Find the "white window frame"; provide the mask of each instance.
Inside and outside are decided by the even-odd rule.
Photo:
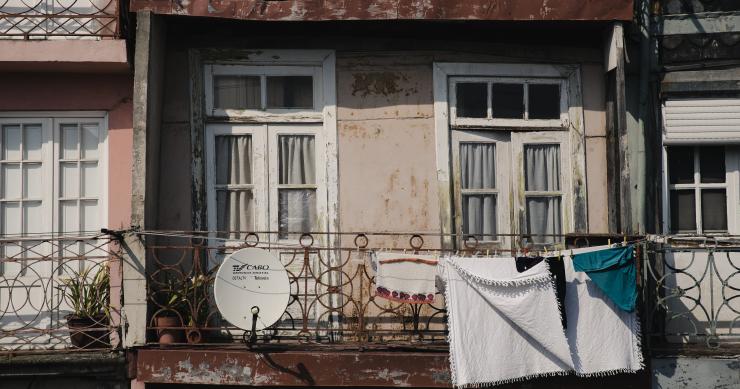
[[[443,235],[442,247],[455,247],[455,242],[446,234],[455,234],[454,218],[457,198],[451,177],[453,171],[450,153],[452,130],[498,131],[505,130],[511,133],[511,161],[512,202],[511,234],[523,234],[525,212],[523,145],[535,143],[561,144],[561,188],[563,193],[561,230],[563,234],[575,232],[577,224],[584,232],[588,230],[587,197],[585,182],[585,144],[581,95],[580,67],[575,65],[524,64],[510,63],[434,63],[434,101],[438,192],[441,200],[440,223]],[[458,81],[481,80],[491,81],[516,79],[534,82],[561,82],[561,120],[538,127],[519,119],[478,119],[467,121],[454,117],[454,83]],[[502,122],[501,120],[515,120],[519,123]],[[518,246],[517,242],[511,242],[512,247]],[[581,215],[576,223],[576,214]]]
[[[540,196],[561,196],[561,230],[563,234],[574,231],[574,225],[572,213],[572,174],[570,139],[568,132],[538,131],[540,132],[513,132],[512,137],[513,168],[514,174],[519,175],[520,183],[514,187],[517,192],[513,197],[515,214],[513,221],[515,226],[514,230],[519,231],[523,234],[527,233],[525,230],[527,213],[526,212],[526,201],[528,196],[534,197]],[[542,192],[526,190],[526,165],[524,148],[529,145],[558,145],[560,157],[560,191],[552,191]]]
[[[497,239],[479,239],[478,243],[488,246],[497,247],[506,247],[510,245],[510,238],[507,234],[511,234],[511,225],[512,211],[510,206],[511,184],[511,138],[509,133],[484,131],[466,131],[456,130],[451,134],[452,144],[452,160],[455,183],[453,189],[455,213],[454,212],[456,234],[463,240],[467,240],[463,233],[462,194],[496,194],[496,212],[497,218],[496,223],[497,235]],[[495,170],[496,189],[461,189],[461,170],[459,153],[461,144],[471,144],[469,143],[495,144]]]
[[[266,189],[255,189],[264,191],[263,211],[255,209],[255,231],[278,231],[278,214],[277,181],[273,184],[268,178],[278,179],[277,135],[311,135],[315,136],[316,184],[317,222],[316,231],[330,234],[339,230],[338,207],[334,206],[338,201],[338,183],[336,104],[335,55],[333,50],[258,50],[248,52],[248,59],[222,62],[211,62],[204,64],[204,89],[206,112],[205,137],[206,199],[208,230],[216,230],[216,203],[214,183],[215,173],[215,164],[213,159],[215,134],[244,131],[260,132],[264,145],[263,152],[265,175],[261,184]],[[297,109],[227,110],[213,109],[213,76],[221,74],[250,76],[257,75],[261,76],[263,108],[266,96],[265,76],[278,75],[312,75],[314,108],[310,110]],[[325,235],[315,236],[316,244],[338,244],[338,236],[328,240]],[[272,239],[285,243],[297,243],[296,239],[277,239],[277,233]],[[253,154],[257,159],[257,143],[253,137]]]
[[[42,123],[42,131],[45,135],[43,139],[42,152],[43,164],[42,173],[44,177],[53,177],[52,187],[43,193],[44,213],[51,215],[50,219],[45,221],[49,227],[47,232],[57,237],[62,233],[59,223],[59,206],[60,197],[59,193],[60,174],[54,172],[58,171],[60,151],[59,142],[61,138],[60,131],[60,124],[96,121],[100,127],[98,151],[99,155],[97,160],[100,173],[99,208],[99,223],[101,227],[108,227],[108,203],[109,199],[108,160],[109,149],[108,144],[108,114],[104,111],[15,111],[11,112],[0,112],[0,125],[13,124],[22,121],[26,123]]]
[[[322,79],[322,66],[292,66],[284,65],[262,66],[234,65],[221,65],[213,64],[204,66],[205,70],[204,82],[206,90],[206,114],[211,117],[225,117],[229,118],[248,117],[255,121],[319,122],[323,120],[322,110],[325,101],[323,96]],[[260,78],[261,96],[260,109],[223,109],[214,107],[213,81],[214,77],[222,75],[239,76],[255,76]],[[313,107],[309,109],[266,108],[267,97],[266,76],[311,76],[313,81]]]
[[[449,82],[449,90],[451,91],[449,99],[451,124],[456,127],[477,127],[496,128],[507,131],[513,127],[547,129],[558,129],[567,128],[569,121],[567,87],[565,78],[548,78],[540,77],[536,78],[508,77],[450,77]],[[492,118],[492,87],[493,83],[511,83],[523,85],[523,96],[524,118],[520,119],[508,118]],[[531,84],[560,85],[560,119],[529,119],[529,106],[528,91]],[[487,118],[457,117],[456,85],[460,83],[485,83],[487,90]]]
[[[664,144],[662,148],[662,168],[663,234],[688,235],[735,235],[739,234],[740,208],[740,146],[725,145],[725,183],[700,183],[699,156],[695,151],[694,155],[693,174],[694,182],[689,184],[670,184],[668,157],[668,148],[672,146],[686,146],[695,148],[705,146],[719,146],[715,143],[698,143],[690,144],[681,142],[677,143]],[[704,189],[726,189],[727,232],[715,232],[705,233],[703,230],[700,191]],[[671,219],[670,196],[671,191],[677,189],[694,190],[695,196],[695,202],[696,232],[673,232],[671,226]]]

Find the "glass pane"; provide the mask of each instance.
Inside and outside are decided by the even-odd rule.
[[[220,190],[217,193],[217,230],[222,232],[229,231],[251,231],[254,229],[253,218],[253,203],[254,199],[251,190],[236,190],[232,191]],[[227,238],[239,239],[244,237],[244,234],[233,233],[234,234],[225,233],[221,233],[220,236]]]
[[[279,149],[279,184],[315,184],[315,154],[314,137],[310,135],[282,135],[278,137]]]
[[[694,148],[690,146],[672,146],[668,148],[668,159],[669,179],[671,184],[679,184],[694,183]]]
[[[487,118],[487,83],[456,83],[456,112],[457,117],[481,118]]]
[[[524,93],[523,84],[501,83],[494,83],[492,86],[492,116],[495,118],[509,118],[522,119],[524,116]]]
[[[261,108],[261,88],[259,76],[214,76],[213,80],[214,88],[214,107],[224,109],[257,109]]]
[[[36,199],[41,198],[43,191],[43,185],[41,173],[41,163],[23,163],[23,173],[24,175],[23,180],[24,186],[23,190],[24,194],[24,198]]]
[[[98,207],[98,200],[80,200],[80,211],[81,227],[83,231],[99,231],[101,227],[98,221],[99,210]]]
[[[2,216],[2,234],[7,235],[19,235],[22,231],[22,227],[21,220],[22,222],[20,203],[18,202],[5,202],[1,204]]]
[[[526,202],[526,229],[527,233],[532,235],[530,239],[534,244],[549,244],[561,241],[560,233],[562,235],[561,224],[561,197],[527,197]]]
[[[44,223],[41,205],[41,201],[25,201],[23,204],[24,227],[25,233],[49,233],[48,228],[44,228]]]
[[[67,198],[76,198],[79,194],[79,177],[78,164],[75,162],[62,162],[60,165],[60,171],[61,175],[60,180],[60,196]]]
[[[23,155],[23,160],[41,160],[42,134],[41,125],[24,125]]]
[[[2,195],[4,199],[21,199],[21,177],[20,164],[15,163],[11,164],[6,163],[2,165],[2,184],[3,188]]]
[[[727,202],[725,189],[707,189],[701,191],[702,201],[702,227],[705,232],[712,231],[727,231]]]
[[[94,197],[98,196],[100,185],[99,177],[98,172],[98,162],[82,162],[81,165],[81,175],[82,183],[81,188],[82,190],[81,197]]]
[[[313,109],[313,78],[310,76],[270,76],[266,78],[267,96],[267,108],[300,108]]]
[[[10,125],[6,126],[3,126],[2,141],[3,145],[2,156],[3,160],[19,160],[21,156],[20,152],[21,138],[20,126],[16,125]]]
[[[495,143],[461,143],[460,148],[461,184],[463,189],[482,189],[495,188]]]
[[[553,144],[524,145],[525,159],[525,170],[526,174],[525,181],[525,190],[530,191],[560,191],[560,166],[559,145]]]
[[[699,149],[701,183],[725,183],[725,148],[722,146],[706,146]]]
[[[295,239],[300,237],[300,233],[312,232],[316,223],[316,194],[314,189],[279,189],[279,208],[278,212],[279,222],[279,237],[282,239]],[[293,232],[291,235],[287,232]]]
[[[496,240],[497,224],[496,195],[492,194],[488,195],[462,195],[462,229],[463,235],[474,235],[478,240],[485,241],[491,241]]]
[[[528,84],[528,119],[558,119],[560,116],[560,84]]]
[[[693,190],[675,190],[670,193],[671,232],[696,232],[696,227],[695,198],[695,194]]]
[[[63,159],[78,159],[78,128],[76,124],[66,124],[61,126],[62,146],[62,150],[61,155]]]
[[[216,185],[239,184],[250,184],[252,172],[252,151],[251,136],[217,136],[215,139],[216,169]]]
[[[61,232],[65,232],[70,233],[79,231],[80,227],[79,222],[79,216],[80,212],[76,200],[69,200],[65,201],[59,201],[60,211],[60,224]]]
[[[98,153],[99,129],[97,124],[82,124],[82,133],[83,139],[82,146],[83,158],[90,159],[98,159]]]

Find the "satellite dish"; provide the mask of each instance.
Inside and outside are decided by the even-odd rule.
[[[225,259],[217,272],[214,284],[214,295],[216,304],[223,317],[236,327],[246,330],[261,330],[274,324],[280,319],[288,306],[290,294],[290,284],[287,272],[278,257],[265,250],[257,248],[246,248],[234,252]]]

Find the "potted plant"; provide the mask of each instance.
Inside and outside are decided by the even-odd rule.
[[[110,277],[107,265],[101,265],[93,276],[92,272],[93,268],[89,268],[73,273],[72,277],[62,280],[62,285],[58,287],[65,300],[72,307],[72,312],[65,317],[68,325],[72,345],[79,348],[105,348],[110,347],[109,330],[109,313]]]
[[[181,282],[168,281],[165,287],[158,294],[166,296],[161,308],[154,316],[154,323],[157,328],[157,335],[160,344],[184,343],[186,339],[190,343],[198,343],[202,341],[202,336],[198,328],[206,322],[208,313],[208,304],[207,297],[208,279],[204,274],[193,277],[189,277]],[[187,331],[179,327],[190,327]]]

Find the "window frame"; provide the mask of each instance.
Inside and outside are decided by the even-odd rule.
[[[81,236],[79,230],[66,232],[61,228],[60,219],[62,197],[60,193],[61,178],[60,167],[62,162],[61,153],[61,124],[79,124],[87,122],[95,122],[99,129],[97,162],[99,174],[97,201],[98,201],[98,227],[103,228],[108,226],[109,208],[109,151],[108,142],[109,134],[108,113],[103,111],[16,111],[12,112],[0,112],[0,130],[4,125],[21,123],[28,124],[42,124],[42,153],[41,158],[43,179],[51,180],[51,186],[47,188],[42,188],[43,192],[41,198],[43,234],[36,234],[43,237],[69,237],[74,240]],[[42,245],[34,250],[38,252],[51,248]],[[48,266],[43,267],[51,272],[52,263],[48,261]],[[82,140],[78,137],[78,153],[80,149]],[[78,175],[78,192],[82,181]],[[77,200],[78,206],[83,196],[78,196]],[[18,274],[22,279],[26,275]],[[78,218],[78,226],[82,222]]]
[[[486,83],[487,97],[487,118],[457,117],[457,93],[450,93],[449,101],[451,125],[457,127],[482,127],[509,131],[511,127],[523,128],[552,129],[556,130],[568,127],[569,121],[567,87],[565,78],[531,77],[502,77],[498,76],[480,77],[463,77],[454,76],[449,79],[449,90],[455,92],[459,83]],[[524,118],[520,119],[508,118],[492,118],[492,87],[493,83],[510,83],[523,85],[523,94]],[[556,119],[529,119],[529,106],[528,91],[531,84],[560,85],[560,117]]]
[[[325,103],[323,93],[322,66],[292,65],[258,65],[208,64],[204,66],[205,100],[207,116],[217,118],[240,118],[247,117],[254,121],[262,122],[279,121],[304,122],[315,122],[323,120],[322,109]],[[255,76],[260,78],[261,96],[260,109],[222,109],[214,106],[214,76]],[[267,108],[266,104],[267,100],[266,78],[271,76],[311,76],[313,83],[313,105],[312,109],[300,108],[293,109],[285,108]]]
[[[265,140],[269,146],[272,131],[281,131],[285,128],[313,128],[316,143],[317,181],[322,177],[323,186],[317,190],[317,212],[320,225],[315,231],[324,233],[314,236],[316,244],[339,245],[339,238],[335,235],[329,235],[339,230],[337,201],[338,197],[337,178],[338,174],[337,145],[335,54],[333,50],[236,50],[232,58],[226,58],[220,51],[209,49],[191,49],[191,64],[204,70],[195,75],[191,91],[196,94],[192,97],[192,120],[195,125],[191,127],[193,161],[193,187],[195,198],[201,197],[206,201],[196,201],[193,222],[194,227],[211,229],[215,227],[215,200],[212,206],[207,199],[210,186],[205,184],[209,175],[209,159],[206,148],[198,145],[208,142],[210,128],[217,125],[227,126],[240,124],[265,125],[266,131]],[[250,75],[241,72],[254,70],[267,75],[299,75],[295,71],[309,73],[313,76],[314,110],[273,109],[263,110],[213,110],[212,76],[214,67],[217,72],[228,71],[238,75]],[[255,232],[264,231],[277,232],[277,223],[270,222],[272,215],[264,217],[264,228],[257,228]],[[270,234],[270,240],[290,243],[294,240],[276,239],[277,234]],[[266,204],[273,200],[266,194]]]
[[[664,142],[662,149],[662,210],[663,218],[662,225],[664,234],[671,235],[707,235],[711,236],[734,235],[738,234],[738,221],[740,217],[740,160],[740,147],[728,145],[721,145],[714,143],[680,143]],[[701,193],[702,189],[725,189],[726,197],[727,231],[704,232],[703,227],[701,204]],[[673,190],[690,190],[694,190],[695,198],[694,202],[696,231],[673,231],[671,225],[670,195]],[[725,183],[700,183],[700,174],[699,155],[695,150],[704,146],[725,146]],[[688,184],[670,184],[670,167],[668,161],[668,148],[673,146],[686,146],[694,148],[693,178],[695,182]]]
[[[453,198],[455,181],[451,181],[453,174],[450,148],[452,130],[471,130],[497,132],[509,132],[512,137],[512,172],[524,179],[521,142],[526,140],[547,139],[546,143],[554,143],[554,139],[561,144],[561,187],[566,194],[563,202],[561,233],[566,234],[578,231],[588,231],[587,197],[585,162],[585,143],[581,94],[580,66],[576,64],[478,63],[445,63],[435,62],[433,66],[436,151],[436,162],[439,196],[441,200],[440,223],[443,235],[441,247],[453,249],[461,246],[450,234],[455,234],[456,197]],[[550,127],[535,127],[521,122],[516,125],[497,125],[487,119],[474,125],[456,123],[450,111],[451,78],[458,80],[483,79],[502,79],[509,80],[513,78],[547,80],[562,80],[561,101],[567,104],[567,122],[564,126]],[[511,234],[523,233],[523,182],[515,184],[512,178],[512,205]],[[511,241],[511,248],[519,248],[519,242]]]
[[[463,232],[462,197],[467,190],[470,194],[496,194],[496,225],[497,239],[493,240],[478,239],[478,244],[482,244],[484,247],[501,248],[510,246],[510,238],[507,234],[511,234],[511,210],[510,206],[511,190],[511,137],[509,133],[498,133],[487,131],[477,131],[454,130],[451,135],[452,145],[451,150],[455,186],[453,186],[455,232],[460,237],[459,241],[465,241],[468,235]],[[463,189],[461,183],[460,145],[472,143],[485,144],[495,143],[495,171],[496,189]]]

